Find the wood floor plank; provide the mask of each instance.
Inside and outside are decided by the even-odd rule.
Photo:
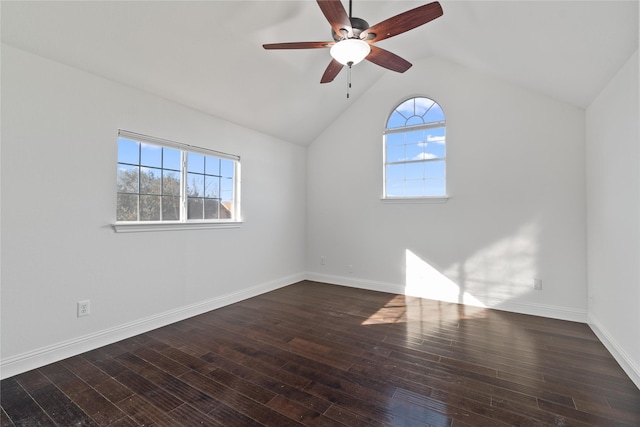
[[[307,426],[322,427],[326,426],[337,427],[348,427],[343,424],[331,419],[316,411],[306,406],[301,405],[281,395],[277,395],[267,403],[267,406],[282,414]]]
[[[3,412],[6,412],[11,422],[17,427],[46,426],[55,425],[50,416],[40,407],[14,378],[2,380],[1,385],[0,394]]]
[[[177,420],[183,424],[189,426],[216,427],[225,427],[225,425],[217,421],[186,403],[171,411],[168,415]]]
[[[120,409],[141,426],[176,427],[189,427],[189,424],[184,424],[171,416],[166,412],[153,405],[141,397],[135,395],[124,400],[118,404]]]
[[[640,392],[586,324],[577,323],[307,281],[301,282],[3,380],[1,400],[0,427],[94,425],[115,427],[150,426],[272,426],[399,427],[404,426],[477,427],[521,426],[640,427]]]
[[[0,427],[15,427],[15,425],[12,421],[7,414],[4,409],[0,409]]]
[[[101,426],[106,426],[117,420],[125,417],[125,414],[121,411],[110,401],[104,396],[97,391],[90,385],[82,380],[66,368],[63,363],[54,363],[38,369],[42,373],[74,402],[80,409],[86,413]]]
[[[31,396],[38,404],[52,419],[57,425],[97,427],[98,425],[91,417],[82,410],[68,397],[52,384],[45,386],[37,389]]]

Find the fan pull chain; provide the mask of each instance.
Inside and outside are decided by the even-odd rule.
[[[351,62],[347,63],[348,67],[347,82],[347,96],[346,94],[347,100],[350,96],[351,80],[351,71],[353,63],[354,62]]]

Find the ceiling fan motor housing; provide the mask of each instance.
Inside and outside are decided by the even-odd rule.
[[[352,28],[354,38],[360,38],[361,33],[369,28],[369,24],[364,20],[353,16],[350,20]],[[347,34],[337,34],[332,28],[332,35],[333,39],[337,42],[345,38]]]

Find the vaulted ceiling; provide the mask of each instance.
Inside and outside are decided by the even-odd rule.
[[[366,61],[353,67],[351,99],[346,99],[346,71],[342,72],[333,83],[320,85],[320,78],[331,58],[327,49],[276,51],[264,51],[262,43],[331,40],[331,29],[315,1],[67,1],[2,1],[1,5],[2,42],[13,46],[161,96],[182,104],[297,144],[308,145],[363,93],[388,71]],[[579,107],[586,107],[638,47],[638,1],[460,1],[440,0],[445,14],[433,22],[377,44],[412,62],[431,56],[438,56],[478,71],[492,75]],[[371,25],[429,1],[386,1],[354,0],[353,15],[365,19]],[[414,66],[406,73],[419,72]]]

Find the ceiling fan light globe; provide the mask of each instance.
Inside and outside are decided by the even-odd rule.
[[[369,53],[371,49],[368,43],[359,39],[346,39],[338,42],[333,45],[330,50],[330,54],[335,60],[344,65],[354,65],[364,60]]]

